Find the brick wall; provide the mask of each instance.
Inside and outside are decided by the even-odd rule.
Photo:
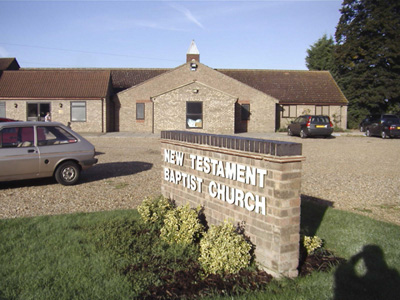
[[[196,82],[179,87],[154,98],[154,132],[158,133],[164,130],[186,130],[186,102],[202,102],[203,111],[202,128],[191,128],[187,130],[197,132],[201,132],[227,134],[233,134],[235,127],[235,106],[236,98],[220,91],[197,82]]]
[[[7,117],[23,121],[27,120],[27,103],[50,103],[50,109],[52,121],[59,122],[65,124],[71,123],[71,128],[78,132],[100,132],[107,131],[107,122],[113,122],[110,117],[107,117],[110,106],[109,100],[96,99],[84,100],[86,99],[70,100],[57,100],[50,99],[46,100],[31,100],[27,101],[23,100],[7,100],[6,105],[6,113]],[[86,122],[71,122],[71,101],[84,101],[86,104]],[[17,108],[13,105],[17,104]]]
[[[300,203],[301,171],[303,158],[301,144],[230,136],[174,131],[161,131],[162,179],[161,189],[163,195],[175,201],[179,206],[188,203],[193,207],[203,206],[208,224],[219,224],[227,220],[236,224],[245,223],[245,233],[256,247],[256,257],[261,266],[275,276],[296,276],[299,257]]]

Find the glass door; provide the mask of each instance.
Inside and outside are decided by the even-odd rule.
[[[27,103],[27,121],[44,121],[45,115],[46,117],[47,112],[51,113],[50,108],[50,103]]]

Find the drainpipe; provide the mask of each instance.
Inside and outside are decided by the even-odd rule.
[[[150,99],[152,103],[152,132],[154,135],[154,129],[155,123],[154,116],[155,118],[154,111],[155,111],[154,106],[154,98],[150,98]]]
[[[105,114],[104,108],[104,104],[105,98],[100,99],[103,101],[101,101],[102,105],[102,114],[101,112],[102,119],[101,121],[102,133],[104,133],[104,112]]]

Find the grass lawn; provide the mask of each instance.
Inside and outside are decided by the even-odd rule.
[[[144,228],[136,210],[81,214],[0,220],[0,299],[129,299],[142,298],[149,295],[149,289],[171,279],[174,274],[183,273],[191,266],[195,265],[193,259],[198,253],[195,247],[181,248],[168,246],[159,241],[151,230]],[[326,273],[316,272],[308,276],[294,279],[285,279],[271,282],[261,291],[247,293],[234,299],[396,299],[400,293],[400,226],[377,221],[358,215],[304,202],[302,206],[302,233],[306,235],[317,235],[325,241],[325,247],[331,250],[338,256],[348,259],[348,263],[339,266]],[[208,293],[208,299],[232,299]]]

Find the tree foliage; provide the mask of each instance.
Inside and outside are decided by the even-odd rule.
[[[327,70],[332,72],[330,73],[334,73],[334,68],[335,70],[334,63],[333,54],[335,45],[334,41],[332,37],[328,38],[326,34],[315,43],[316,44],[311,45],[309,49],[307,49],[306,65],[309,70]]]
[[[369,113],[400,113],[400,1],[396,0],[344,0],[341,9],[341,16],[335,33],[336,43],[334,54],[335,63],[337,70],[336,78],[345,95],[349,101],[349,126],[351,127],[357,124],[360,119]]]

